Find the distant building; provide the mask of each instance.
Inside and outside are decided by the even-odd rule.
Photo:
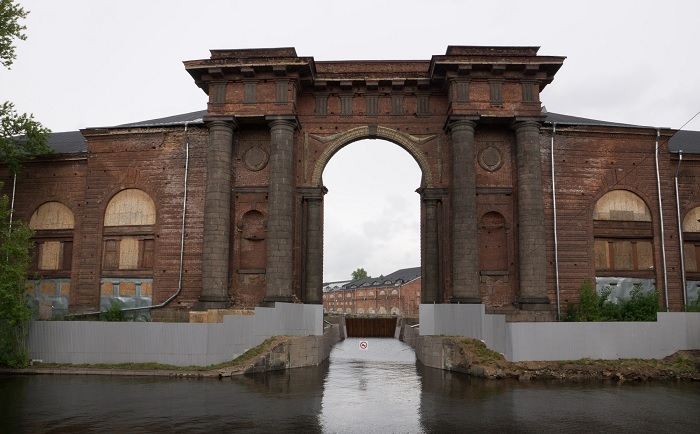
[[[325,283],[323,297],[324,312],[342,314],[371,315],[388,315],[411,316],[417,315],[420,302],[421,276],[421,267],[414,267],[398,270],[386,276],[372,277],[351,281]]]

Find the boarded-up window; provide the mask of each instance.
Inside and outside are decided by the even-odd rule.
[[[597,201],[593,215],[594,243],[594,262],[597,276],[605,276],[653,277],[654,263],[653,245],[652,241],[653,235],[650,211],[642,199],[635,194],[625,190],[615,190],[606,194]]]
[[[43,278],[50,278],[69,277],[72,264],[73,243],[74,215],[70,208],[60,202],[52,201],[43,204],[35,210],[30,219],[29,227],[36,232],[32,240],[34,242],[33,259],[30,270],[31,274],[37,274]]]
[[[700,280],[700,207],[696,207],[686,214],[682,224],[684,247],[683,251],[684,255],[684,262],[686,277],[690,280]]]
[[[141,190],[135,189],[128,189],[120,192],[111,199],[106,209],[104,226],[108,227],[113,226],[134,226],[155,225],[156,216],[155,205],[149,195]]]
[[[154,266],[155,250],[155,238],[154,234],[156,219],[156,211],[154,202],[147,193],[137,189],[127,189],[116,194],[106,206],[104,221],[104,234],[102,266],[103,270],[112,272],[107,274],[126,277],[150,277]]]

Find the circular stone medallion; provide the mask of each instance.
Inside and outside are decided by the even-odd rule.
[[[267,165],[268,159],[268,155],[265,150],[260,147],[256,145],[246,150],[243,156],[243,162],[246,168],[252,171],[258,171],[262,169]]]
[[[497,147],[493,145],[487,145],[479,151],[478,158],[478,162],[481,167],[485,170],[491,172],[496,171],[502,167],[503,163],[503,155],[501,150]]]

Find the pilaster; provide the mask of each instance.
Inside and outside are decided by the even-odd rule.
[[[425,214],[425,227],[422,241],[423,247],[422,251],[423,259],[421,297],[421,303],[431,304],[440,302],[440,270],[441,254],[439,232],[439,217],[438,207],[446,194],[445,189],[426,188],[422,188],[417,191],[420,193],[423,207]]]
[[[323,266],[323,224],[322,211],[323,197],[328,190],[324,187],[304,189],[302,193],[306,211],[306,228],[305,232],[306,236],[304,263],[304,296],[303,300],[305,304],[322,304]]]

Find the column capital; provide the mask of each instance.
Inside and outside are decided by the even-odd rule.
[[[479,115],[450,115],[447,119],[444,127],[445,131],[451,131],[453,132],[465,129],[471,130],[472,133],[476,127],[478,121],[480,117]]]
[[[524,128],[535,128],[539,133],[539,129],[541,128],[545,118],[541,116],[535,117],[516,117],[512,122],[510,126],[513,130],[517,131]]]
[[[303,200],[311,202],[320,202],[328,191],[327,187],[321,186],[323,187],[302,187],[297,189],[298,193],[302,196]]]
[[[238,129],[238,123],[234,116],[207,115],[203,117],[204,124],[205,123],[209,129],[222,127],[229,128],[234,130]]]
[[[278,127],[285,128],[289,128],[295,130],[299,128],[299,122],[296,115],[291,114],[289,115],[269,115],[265,116],[265,120],[266,120],[270,128]]]
[[[431,202],[440,202],[443,198],[447,196],[449,190],[446,188],[432,188],[422,187],[416,190],[416,191],[421,197],[422,202],[429,204]]]

